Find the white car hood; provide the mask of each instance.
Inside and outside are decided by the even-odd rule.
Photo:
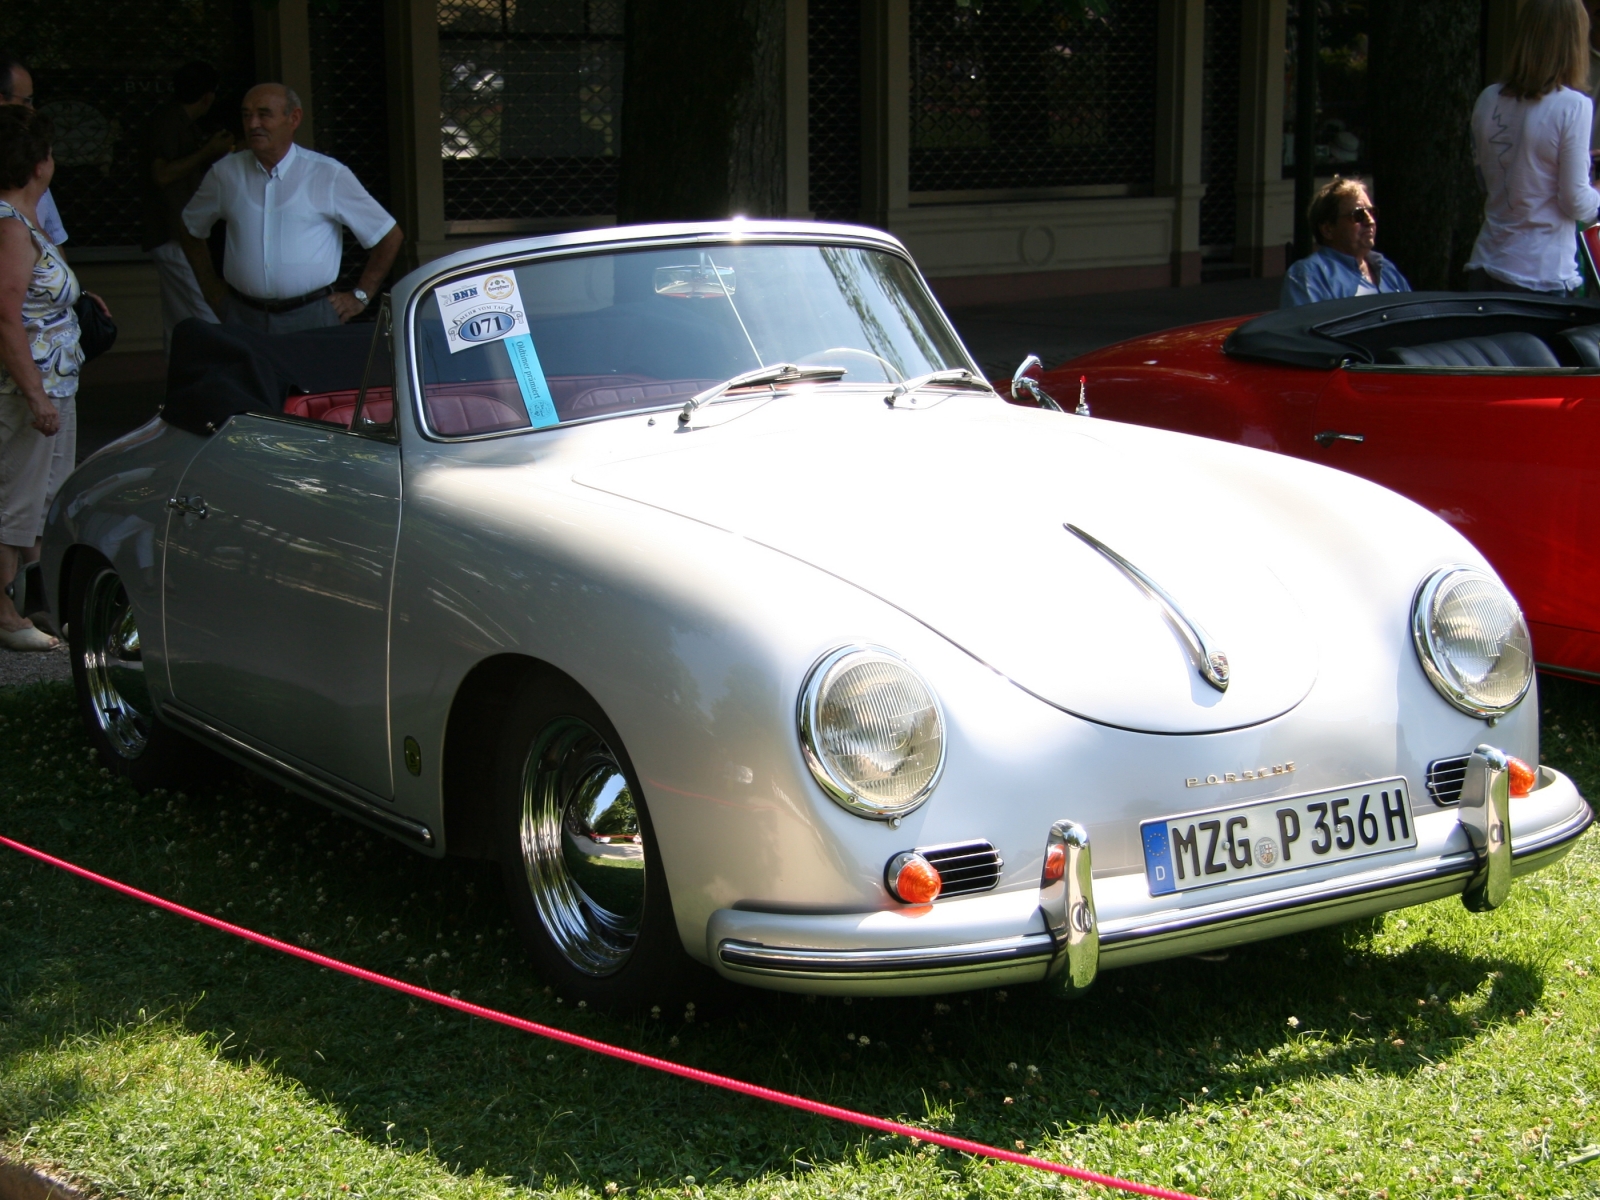
[[[1006,406],[990,398],[964,396],[917,412],[821,403],[801,422],[747,419],[675,436],[668,452],[579,468],[573,481],[731,531],[828,572],[893,604],[1044,701],[1092,721],[1148,732],[1193,734],[1245,727],[1283,714],[1304,699],[1317,675],[1316,651],[1301,608],[1271,569],[1270,547],[1283,533],[1263,528],[1262,507],[1272,502],[1252,480],[1236,488],[1202,462],[1208,442],[1140,431],[1142,445],[1123,449],[1122,427]],[[1232,678],[1225,693],[1206,683],[1164,612],[1117,567],[1063,527],[1080,526],[1154,579],[1229,658]]]

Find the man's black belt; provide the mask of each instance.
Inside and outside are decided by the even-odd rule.
[[[248,307],[270,314],[281,314],[295,310],[330,296],[332,292],[332,286],[324,287],[297,297],[282,299],[260,299],[246,295],[234,288],[229,287],[232,297]]]

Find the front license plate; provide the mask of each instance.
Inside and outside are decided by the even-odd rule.
[[[1149,889],[1152,895],[1184,891],[1335,861],[1351,859],[1417,845],[1409,807],[1409,788],[1405,778],[1392,778],[1337,789],[1143,822],[1141,830]]]

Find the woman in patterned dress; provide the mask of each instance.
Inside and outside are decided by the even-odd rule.
[[[17,577],[19,564],[36,561],[46,513],[55,493],[74,466],[76,431],[75,398],[81,361],[78,323],[73,307],[82,292],[72,271],[38,225],[37,204],[54,175],[50,118],[25,106],[0,106],[0,589]],[[13,650],[51,650],[60,643],[20,614],[11,598],[0,592],[0,646]]]

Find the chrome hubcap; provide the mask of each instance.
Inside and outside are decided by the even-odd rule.
[[[97,722],[114,752],[126,759],[138,758],[148,743],[152,705],[144,675],[139,634],[123,583],[113,570],[105,569],[96,574],[90,583],[83,607],[83,669]]]
[[[645,900],[646,858],[635,799],[614,751],[592,727],[569,716],[549,723],[536,740],[523,768],[520,848],[527,881],[541,921],[552,942],[573,967],[591,976],[611,975],[625,964],[637,941]]]

